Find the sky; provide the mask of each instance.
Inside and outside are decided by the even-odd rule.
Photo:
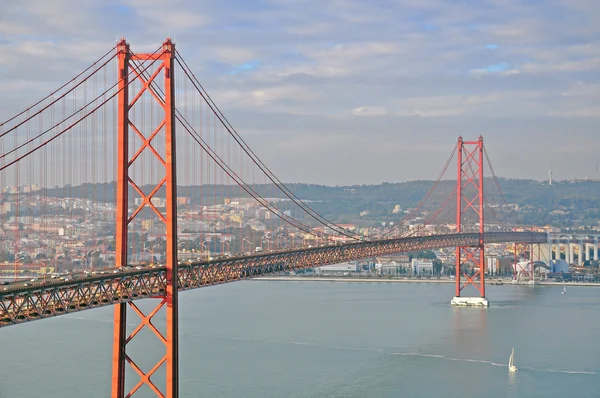
[[[551,157],[555,179],[600,178],[600,6],[599,0],[328,0],[180,0],[168,1],[146,0],[25,0],[0,3],[0,119],[5,120],[77,74],[111,48],[119,37],[125,37],[135,52],[152,51],[167,37],[173,38],[181,54],[222,111],[259,156],[283,181],[338,185],[369,184],[437,178],[459,135],[470,140],[482,135],[497,176],[546,180]]]

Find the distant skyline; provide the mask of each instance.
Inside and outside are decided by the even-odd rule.
[[[0,123],[77,74],[114,45],[123,35],[137,52],[153,49],[168,36],[173,38],[181,54],[217,104],[258,155],[283,181],[338,185],[368,184],[436,179],[459,135],[472,140],[482,135],[498,176],[547,180],[550,157],[555,180],[600,178],[600,7],[597,0],[468,0],[460,2],[437,0],[326,1],[242,0],[205,1],[181,0],[166,3],[155,0],[104,1],[80,0],[31,0],[0,5]]]

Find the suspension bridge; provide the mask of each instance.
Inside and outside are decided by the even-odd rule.
[[[270,274],[391,254],[441,248],[456,248],[456,278],[455,305],[488,305],[485,290],[485,244],[516,242],[527,245],[548,243],[548,235],[519,226],[518,220],[489,230],[483,215],[497,215],[484,196],[484,163],[489,164],[495,186],[506,203],[481,138],[471,141],[459,139],[438,178],[421,201],[399,221],[368,235],[330,221],[292,191],[259,158],[216,105],[169,38],[152,52],[135,53],[124,39],[86,69],[48,95],[1,123],[0,186],[9,187],[2,192],[4,250],[14,257],[3,264],[17,277],[29,263],[54,273],[69,268],[69,276],[4,285],[0,293],[0,328],[108,305],[114,306],[112,397],[131,397],[143,387],[162,397],[178,397],[178,292]],[[128,354],[127,346],[144,327],[153,332],[165,346],[164,356],[146,373]],[[457,160],[457,184],[440,205],[428,203],[455,156]],[[432,233],[426,227],[450,212],[456,214],[453,233]],[[197,256],[182,261],[181,245],[202,247]],[[143,298],[157,302],[153,310],[145,314],[135,303]],[[160,310],[167,320],[162,333],[151,321]],[[126,327],[129,314],[137,314],[142,321],[131,331]],[[409,221],[421,213],[428,216],[417,228],[408,228]],[[156,385],[151,379],[160,369],[165,375],[164,385]],[[464,297],[464,287],[475,287],[476,297]]]

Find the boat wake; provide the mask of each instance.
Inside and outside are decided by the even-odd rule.
[[[335,350],[356,351],[369,351],[382,352],[388,355],[392,355],[410,357],[417,357],[441,359],[448,361],[453,361],[479,363],[500,367],[507,367],[508,365],[504,363],[497,363],[492,361],[476,359],[449,357],[438,354],[429,354],[410,352],[387,352],[383,349],[379,348],[367,348],[321,344],[309,342],[290,341],[231,336],[221,336],[199,333],[186,333],[180,332],[180,335],[207,338],[212,338],[232,340],[252,342],[267,342],[267,343],[315,347]],[[600,375],[600,372],[590,371],[544,369],[530,367],[521,367],[521,365],[518,370],[536,372],[555,373],[584,375]],[[113,320],[108,320],[91,318],[80,316],[71,316],[70,319],[107,323],[113,323]],[[137,324],[133,323],[128,325],[136,326]]]
[[[392,355],[407,356],[423,357],[443,359],[445,360],[452,361],[470,362],[487,364],[492,366],[507,367],[507,364],[500,363],[496,363],[491,361],[474,359],[462,358],[447,357],[442,355],[434,354],[410,353],[400,353],[394,352],[388,354]]]
[[[446,356],[434,354],[408,353],[388,353],[392,355],[407,356],[423,357],[436,358],[451,361],[471,362],[487,364],[493,366],[506,367],[509,365],[502,363],[496,363],[491,361],[463,358],[446,357]],[[565,370],[547,369],[543,369],[531,367],[522,367],[520,366],[519,371],[543,372],[550,373],[574,374],[585,375],[600,375],[600,372],[590,371]]]
[[[571,374],[592,375],[600,375],[600,372],[588,371],[576,371],[562,370],[546,369],[542,369],[530,367],[521,367],[518,369],[523,370],[527,370],[537,372],[556,373]]]
[[[278,344],[287,345],[305,346],[328,349],[334,350],[355,351],[377,351],[381,352],[381,349],[376,349],[355,347],[331,345],[314,343],[310,342],[290,341],[279,340],[241,337],[213,336],[215,335],[204,335],[196,333],[193,333],[189,335],[197,336],[217,338],[251,342],[257,342]],[[179,333],[183,335],[185,333]]]
[[[439,354],[429,354],[410,352],[388,352],[384,349],[378,348],[367,348],[331,345],[308,342],[278,340],[272,339],[265,339],[241,337],[206,335],[197,333],[192,333],[189,335],[197,336],[253,342],[258,342],[302,346],[307,346],[334,350],[357,351],[371,351],[380,352],[391,355],[410,357],[419,357],[439,359],[450,361],[468,362],[485,364],[498,367],[508,367],[507,363],[497,363],[492,361],[477,359],[449,357]],[[600,375],[600,372],[588,371],[566,370],[544,369],[529,367],[521,367],[520,365],[519,370],[522,371],[571,374],[590,375]]]

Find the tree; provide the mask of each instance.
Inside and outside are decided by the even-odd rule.
[[[432,259],[437,259],[437,257],[433,251],[429,250],[424,250],[426,251],[421,251],[410,254],[409,255],[409,259],[412,260],[413,258]]]
[[[433,261],[433,266],[434,274],[438,274],[441,273],[442,267],[442,261],[437,258],[436,257]]]

